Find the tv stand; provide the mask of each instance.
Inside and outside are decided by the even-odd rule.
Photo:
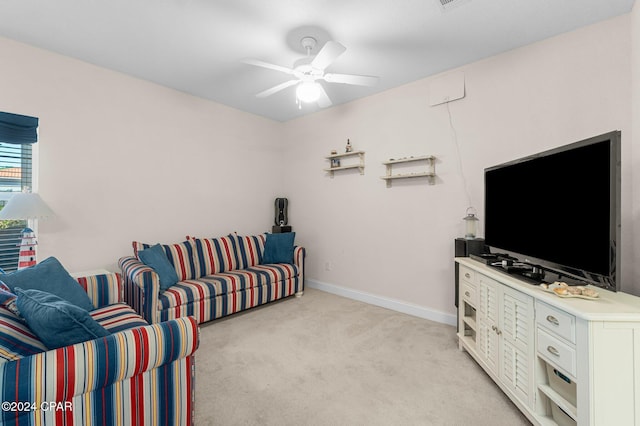
[[[467,351],[512,401],[534,425],[571,425],[588,426],[611,425],[637,425],[640,413],[640,298],[621,292],[613,292],[596,288],[600,295],[599,300],[565,299],[524,282],[520,276],[508,274],[498,268],[467,258],[456,258],[459,268],[459,301],[458,339],[460,349]]]

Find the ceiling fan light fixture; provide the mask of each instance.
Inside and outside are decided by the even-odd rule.
[[[315,102],[319,99],[321,92],[321,88],[318,82],[312,81],[302,81],[296,89],[296,96],[299,102],[310,103]]]

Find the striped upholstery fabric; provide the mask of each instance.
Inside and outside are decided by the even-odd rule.
[[[36,354],[48,350],[31,331],[23,320],[4,307],[0,307],[0,365],[5,362],[12,361],[28,356]]]
[[[124,279],[125,295],[125,299],[128,304],[149,323],[155,323],[159,322],[158,315],[158,296],[160,291],[159,278],[155,271],[141,262],[137,258],[131,257],[124,257],[119,260],[119,265],[122,271],[122,275]]]
[[[273,282],[276,283],[294,278],[299,275],[296,265],[282,264],[276,265],[259,265],[253,268],[226,272],[203,277],[197,280],[188,280],[180,282],[167,290],[161,293],[159,297],[160,309],[164,309],[207,299],[224,294],[233,293],[255,287],[267,285]]]
[[[17,297],[7,285],[0,281],[0,305],[19,316],[19,313],[16,302],[17,302]]]
[[[294,264],[268,264],[266,265],[257,265],[247,269],[245,271],[255,276],[259,283],[260,284],[267,283],[273,281],[282,281],[299,275],[299,268]]]
[[[15,361],[0,364],[0,400],[32,402],[38,409],[19,412],[5,411],[0,412],[0,424],[39,425],[194,425],[195,360],[193,354],[198,345],[198,328],[195,320],[189,316],[168,322],[131,329],[102,338],[37,354]],[[71,408],[56,410],[44,410],[43,403],[52,401]]]
[[[149,324],[128,305],[124,303],[118,303],[99,308],[91,312],[90,313],[91,317],[108,331],[114,333],[136,327],[149,325]]]
[[[185,316],[185,315],[192,316],[196,319],[198,323],[203,323],[254,307],[293,295],[302,290],[302,285],[301,280],[297,277],[284,282],[272,283],[265,285],[222,295],[213,298],[205,299],[195,303],[187,303],[171,307],[160,312],[160,320],[164,321]]]
[[[77,279],[83,288],[88,291],[88,295],[93,304],[99,307],[90,313],[95,320],[112,333],[134,327],[148,325],[130,306],[122,303],[122,282],[120,274],[114,273],[86,277],[81,277]],[[32,332],[21,318],[4,307],[0,307],[0,363],[15,360],[48,350]]]
[[[161,245],[170,262],[174,267],[177,273],[179,280],[191,279],[195,279],[199,277],[199,268],[195,265],[198,265],[199,261],[195,255],[195,244],[193,240],[188,240],[181,243]],[[138,252],[152,246],[153,244],[142,243],[134,241],[132,244],[135,257],[138,258]]]
[[[237,251],[239,263],[239,269],[246,269],[246,268],[261,264],[263,257],[266,238],[264,234],[253,236],[236,236],[237,244]]]
[[[87,277],[79,277],[77,280],[87,293],[95,308],[98,308],[116,303],[123,302],[124,300],[122,281],[120,274],[116,273],[108,273],[110,274],[94,275]]]
[[[298,268],[298,273],[300,277],[305,277],[305,265],[306,251],[304,247],[296,246],[294,248],[294,263]]]
[[[195,244],[196,250],[196,256],[199,266],[196,278],[226,271],[238,269],[238,261],[236,253],[236,239],[232,236],[221,237],[209,239],[205,239],[199,238],[192,240]]]
[[[300,292],[304,291],[304,265],[306,253],[305,248],[297,246],[294,250],[294,264],[255,265],[241,269],[230,270],[193,279],[183,280],[165,291],[160,292],[158,276],[153,270],[131,256],[119,259],[125,290],[125,300],[150,324],[187,315],[194,316],[199,323],[208,321]],[[260,248],[260,241],[254,239],[255,247]]]

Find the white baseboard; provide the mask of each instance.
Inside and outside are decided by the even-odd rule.
[[[457,322],[456,316],[415,305],[405,302],[350,289],[332,284],[325,283],[310,279],[305,279],[305,286],[359,301],[414,316],[446,324],[455,326]]]

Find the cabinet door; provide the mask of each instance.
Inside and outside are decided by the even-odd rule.
[[[486,319],[494,325],[498,325],[498,315],[499,311],[498,306],[499,301],[497,293],[500,284],[490,278],[480,275],[478,280],[480,292],[479,295],[479,306],[482,317]]]
[[[491,371],[497,374],[498,372],[498,367],[499,345],[498,336],[495,331],[495,326],[483,319],[481,319],[478,325],[476,346],[479,351],[480,357]]]
[[[499,327],[501,338],[501,356],[500,377],[503,383],[522,401],[528,405],[531,405],[533,391],[534,351],[534,303],[533,298],[518,291],[502,286],[500,294],[501,306],[500,318],[501,322]]]
[[[534,323],[534,302],[532,297],[502,285],[501,299],[502,303],[501,322],[500,329],[503,331],[505,339],[526,353],[533,343]]]
[[[498,288],[500,285],[491,279],[480,275],[479,280],[479,314],[478,339],[477,343],[480,355],[490,370],[497,374],[498,372],[499,348],[498,322],[499,314],[499,307]]]

